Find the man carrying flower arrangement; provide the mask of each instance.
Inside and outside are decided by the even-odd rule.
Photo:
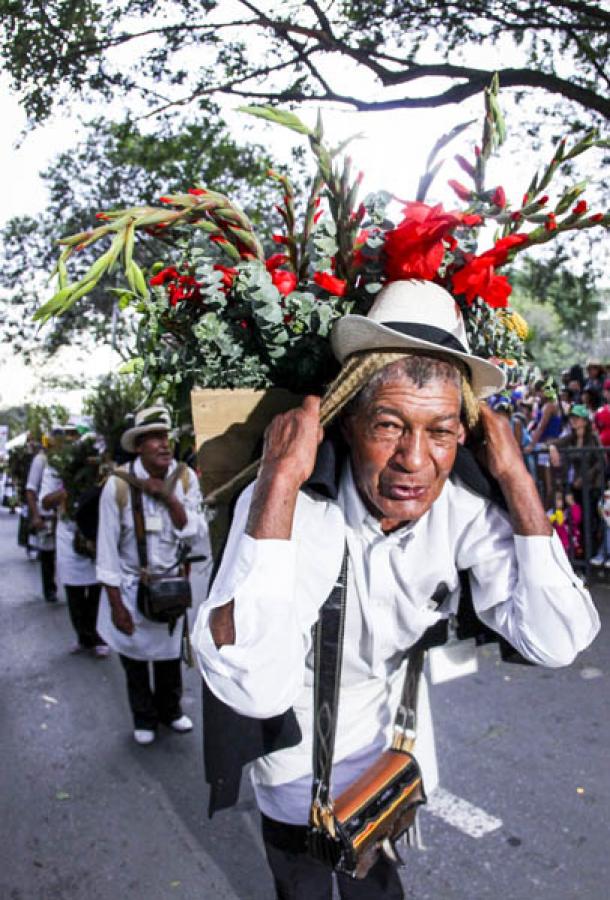
[[[110,647],[118,653],[126,675],[128,697],[134,724],[134,740],[145,746],[154,741],[159,723],[176,732],[185,733],[192,731],[192,721],[182,710],[181,650],[187,609],[190,604],[190,590],[184,565],[191,543],[208,532],[200,509],[202,502],[196,475],[190,468],[173,460],[170,442],[171,421],[168,409],[158,406],[137,411],[134,426],[124,432],[120,444],[126,452],[137,455],[136,461],[107,480],[101,495],[97,544],[97,576],[104,589],[98,617],[98,630]],[[144,598],[153,583],[162,580],[171,591],[177,589],[166,615],[151,608]],[[152,684],[148,664],[152,664]]]
[[[300,408],[277,417],[267,431],[258,478],[240,497],[220,570],[196,624],[193,640],[203,674],[214,695],[241,715],[268,720],[294,709],[302,740],[255,761],[252,778],[263,821],[263,836],[279,899],[330,897],[332,868],[307,854],[307,823],[312,821],[312,733],[321,722],[314,710],[312,630],[340,572],[343,554],[347,549],[347,589],[332,788],[335,801],[369,770],[392,741],[392,725],[403,687],[405,659],[427,631],[457,613],[461,571],[468,571],[476,615],[537,665],[566,666],[592,641],[599,627],[598,615],[553,533],[508,423],[476,399],[501,390],[505,377],[496,365],[471,354],[456,301],[439,286],[419,279],[390,282],[378,296],[368,316],[346,315],[333,327],[333,349],[343,368],[323,403],[334,408],[344,453],[329,463],[329,448],[320,425],[320,400],[308,396]],[[475,493],[454,469],[459,450],[477,417],[483,429],[487,468],[500,487],[506,509]],[[340,897],[403,897],[394,862],[380,854],[362,882],[338,873]],[[438,781],[425,680],[420,686],[417,739],[413,748],[428,792]],[[319,817],[334,814],[330,799]]]
[[[413,829],[416,810],[438,779],[425,680],[420,679],[424,654],[429,649],[431,674],[440,679],[474,666],[474,652],[455,639],[460,585],[469,581],[475,615],[528,659],[546,666],[566,665],[593,639],[600,625],[588,593],[576,578],[546,517],[508,423],[478,402],[499,390],[527,364],[527,323],[507,306],[512,286],[498,270],[522,251],[568,231],[610,226],[610,214],[590,214],[579,183],[551,202],[545,190],[562,166],[601,142],[593,131],[569,147],[561,140],[544,170],[535,173],[518,208],[511,208],[502,187],[485,188],[486,162],[505,137],[495,78],[486,93],[483,135],[472,160],[454,157],[473,184],[450,183],[466,210],[448,210],[424,201],[441,164],[437,154],[467,126],[460,126],[437,141],[413,201],[403,202],[403,219],[394,226],[387,209],[396,198],[383,191],[356,202],[362,175],[351,178],[351,160],[324,145],[320,120],[310,129],[292,113],[260,106],[246,111],[306,135],[319,165],[298,226],[294,191],[287,175],[269,172],[282,191],[280,232],[266,246],[243,211],[223,195],[200,186],[162,198],[163,208],[141,207],[101,213],[102,226],[66,238],[57,266],[58,291],[37,314],[42,319],[68,310],[122,259],[129,288],[123,300],[141,313],[137,356],[132,368],[176,396],[194,384],[209,388],[283,388],[306,397],[301,406],[274,419],[266,434],[262,459],[206,495],[207,504],[223,503],[251,477],[257,479],[239,498],[213,589],[196,622],[193,641],[205,682],[205,752],[211,811],[236,803],[241,766],[254,760],[252,779],[262,815],[265,844],[279,899],[330,898],[335,870],[341,898],[402,898],[394,842]],[[174,240],[174,255],[145,278],[134,259],[135,234]],[[113,243],[76,282],[68,282],[66,263],[78,249],[110,237]],[[490,249],[477,253],[478,231],[492,221],[500,228]],[[482,451],[485,474],[466,445]]]

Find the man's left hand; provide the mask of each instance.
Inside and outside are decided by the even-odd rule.
[[[508,476],[513,476],[521,472],[525,467],[521,450],[513,434],[509,420],[504,416],[491,410],[486,404],[481,403],[481,421],[485,442],[483,447],[484,461],[492,476],[501,482]]]
[[[514,437],[509,420],[489,408],[485,404],[481,404],[481,422],[483,429],[485,442],[483,447],[484,461],[492,476],[498,481],[507,504],[515,534],[523,536],[551,536],[552,527],[546,515],[534,483],[524,463],[521,451]]]
[[[167,487],[166,483],[163,479],[151,477],[149,477],[140,481],[143,492],[156,499],[166,503],[168,499]]]

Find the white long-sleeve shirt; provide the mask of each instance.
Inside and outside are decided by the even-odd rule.
[[[556,536],[515,537],[508,516],[455,479],[449,480],[430,510],[418,521],[386,536],[361,502],[348,464],[342,476],[337,502],[303,491],[299,495],[290,540],[256,540],[244,533],[252,487],[240,497],[222,564],[208,599],[199,612],[192,639],[202,673],[213,692],[227,704],[245,715],[263,718],[279,714],[293,706],[304,737],[300,744],[257,760],[251,774],[260,808],[275,819],[296,824],[307,823],[311,789],[311,743],[313,708],[311,630],[339,572],[345,540],[349,551],[346,627],[333,774],[335,796],[365,769],[390,740],[393,720],[402,685],[404,651],[415,643],[427,628],[458,609],[459,570],[470,569],[473,603],[480,619],[508,639],[526,658],[545,666],[565,666],[592,641],[599,628],[599,618],[587,591],[575,575]],[[438,782],[433,737],[426,687],[422,682],[416,752],[428,791]],[[234,598],[236,644],[216,649],[209,630],[209,611]],[[442,581],[449,591],[440,608],[431,598]]]
[[[56,546],[56,558],[57,578],[62,585],[74,586],[93,585],[97,583],[95,564],[91,558],[80,555],[74,549],[74,541],[76,526],[73,521],[65,519],[60,512],[58,517],[55,536]],[[55,469],[47,464],[44,468],[39,494],[41,502],[46,496],[62,489],[64,484]]]
[[[100,500],[97,546],[97,580],[103,584],[120,588],[121,598],[131,614],[136,629],[130,637],[113,626],[108,598],[104,590],[98,613],[97,631],[112,649],[134,659],[147,660],[175,659],[180,656],[182,629],[177,626],[171,635],[166,624],[154,622],[143,617],[137,608],[136,601],[140,567],[134,526],[130,492],[126,490],[124,506],[119,505],[116,494],[117,478],[111,477],[105,485]],[[189,469],[188,490],[184,491],[181,477],[177,482],[174,493],[185,509],[187,520],[182,529],[175,528],[165,505],[146,494],[142,496],[146,532],[148,567],[153,574],[167,570],[176,563],[179,541],[192,543],[198,538],[207,537],[207,527],[202,512],[202,501],[196,474]],[[134,474],[141,479],[149,477],[138,456],[135,462]],[[177,463],[171,462],[166,478],[174,471]]]

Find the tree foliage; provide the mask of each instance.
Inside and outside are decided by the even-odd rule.
[[[582,362],[590,347],[596,326],[597,317],[603,306],[602,294],[596,289],[589,271],[577,275],[570,267],[564,252],[559,247],[551,258],[544,260],[525,258],[521,260],[519,268],[513,267],[510,278],[514,288],[510,303],[526,318],[530,327],[529,354],[540,368],[555,373],[575,362]]]
[[[91,417],[95,433],[104,439],[106,453],[110,459],[115,459],[119,450],[121,436],[128,426],[128,421],[147,394],[140,381],[124,376],[117,376],[110,374],[100,380],[96,387],[83,399],[83,413]]]
[[[55,263],[57,240],[66,234],[84,230],[85,224],[94,221],[97,210],[156,201],[165,190],[184,189],[201,182],[212,184],[235,195],[255,220],[260,220],[266,201],[264,185],[269,158],[261,146],[235,144],[216,117],[209,116],[196,121],[180,122],[167,117],[157,123],[160,130],[148,134],[133,122],[118,124],[100,120],[90,123],[86,137],[72,149],[59,155],[42,175],[49,194],[49,205],[40,217],[23,216],[10,220],[2,232],[0,284],[6,297],[0,302],[0,333],[16,353],[42,349],[51,354],[67,343],[77,341],[107,342],[112,336],[118,348],[128,337],[124,320],[112,315],[116,297],[107,287],[96,291],[91,305],[73,310],[40,334],[31,321],[32,314],[48,296],[48,275]],[[147,243],[148,262],[164,255],[164,244],[160,240]],[[84,272],[92,258],[86,250],[79,255],[78,265]]]
[[[458,103],[479,93],[489,82],[494,69],[481,61],[480,46],[495,48],[498,57],[515,61],[499,67],[502,87],[534,91],[548,108],[550,100],[570,100],[590,123],[590,116],[609,118],[610,10],[597,0],[436,0],[334,0],[330,2],[281,0],[272,4],[250,0],[236,0],[232,3],[201,0],[49,0],[0,0],[4,65],[33,122],[43,121],[57,104],[71,102],[76,97],[109,100],[118,95],[144,101],[155,111],[204,103],[218,93],[269,102],[337,101],[359,111],[438,106]],[[356,94],[350,89],[355,74],[357,84],[369,83]]]
[[[49,433],[53,425],[67,423],[69,418],[69,411],[62,404],[52,404],[48,406],[43,404],[26,404],[19,406],[14,406],[0,410],[0,424],[8,425],[10,436],[14,437],[23,432],[29,432],[35,442],[40,442],[43,434]]]

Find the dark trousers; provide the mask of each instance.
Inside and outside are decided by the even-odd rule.
[[[41,567],[41,571],[43,595],[45,600],[56,599],[57,589],[55,579],[55,550],[40,550],[38,554]]]
[[[128,697],[136,729],[155,729],[159,722],[168,724],[182,716],[181,704],[182,688],[181,658],[149,662],[135,659],[120,654],[120,659],[126,673]],[[151,688],[149,665],[153,666],[153,684]]]
[[[333,873],[331,867],[311,858],[306,851],[306,828],[278,822],[262,815],[262,831],[267,857],[274,879],[277,900],[332,900],[332,881]],[[395,866],[381,855],[364,879],[354,879],[342,873],[336,873],[337,884],[341,900],[404,900],[404,892]]]
[[[101,589],[100,584],[82,586],[64,585],[70,618],[80,645],[86,648],[91,648],[105,643],[97,633],[96,626]]]

